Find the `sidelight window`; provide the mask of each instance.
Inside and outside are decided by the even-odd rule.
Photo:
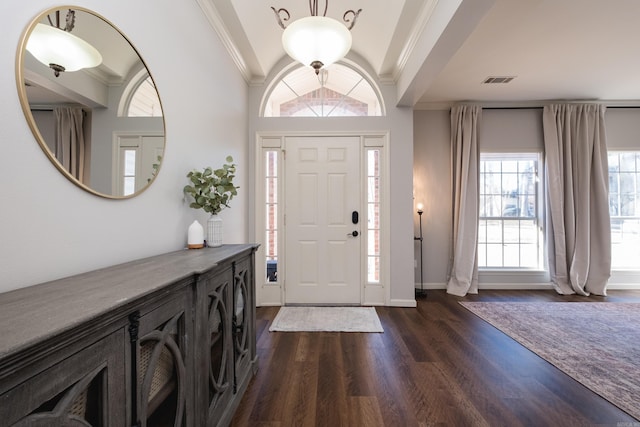
[[[274,150],[264,150],[265,172],[265,221],[266,219],[265,228],[266,234],[265,238],[266,246],[265,250],[266,254],[266,282],[278,282],[278,152]]]
[[[380,265],[381,223],[380,219],[381,199],[381,149],[377,148],[371,148],[366,151],[367,167],[367,279],[368,283],[380,283],[381,279],[380,274]]]
[[[124,197],[132,194],[135,192],[136,176],[136,160],[138,148],[121,148],[122,162],[124,166],[123,171],[121,192]]]

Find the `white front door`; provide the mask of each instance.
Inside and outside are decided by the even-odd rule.
[[[285,142],[286,157],[285,164],[285,230],[286,234],[285,303],[310,304],[361,304],[360,262],[361,258],[360,195],[360,137],[286,137]]]

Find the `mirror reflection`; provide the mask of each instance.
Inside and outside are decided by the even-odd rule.
[[[135,49],[121,32],[103,18],[88,10],[76,7],[59,7],[46,11],[36,18],[27,29],[20,46],[18,58],[18,85],[23,110],[36,139],[52,162],[68,179],[91,193],[108,198],[124,198],[134,196],[149,186],[159,172],[165,145],[165,127],[160,99],[148,69]],[[63,47],[57,52],[56,43],[61,43]]]

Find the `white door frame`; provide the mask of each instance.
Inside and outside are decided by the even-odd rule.
[[[138,178],[144,179],[142,175],[138,176],[141,172],[143,168],[142,162],[144,146],[143,142],[146,137],[157,138],[162,136],[163,140],[165,136],[164,132],[150,132],[128,131],[114,131],[112,137],[112,170],[111,177],[112,194],[119,196],[123,195],[122,187],[123,181],[122,170],[123,166],[121,156],[121,148],[129,148],[137,150],[136,159],[136,192],[147,185],[145,182],[138,182]],[[151,165],[156,161],[157,152],[146,153],[147,157],[150,153],[151,157],[151,162],[145,168],[153,169]],[[159,155],[163,155],[164,147],[162,151]]]
[[[281,273],[285,271],[286,259],[278,259],[278,282],[267,282],[266,277],[266,236],[265,167],[264,154],[268,151],[276,151],[278,155],[278,201],[284,205],[284,158],[285,138],[290,137],[315,137],[338,136],[360,137],[361,163],[363,167],[360,179],[362,191],[360,206],[362,228],[361,251],[361,305],[388,305],[390,301],[390,246],[389,163],[388,146],[389,137],[388,132],[361,132],[351,131],[349,132],[256,132],[255,169],[255,229],[254,241],[260,244],[256,257],[256,289],[258,306],[275,306],[284,305],[285,279]],[[369,283],[367,279],[367,253],[366,224],[367,220],[366,163],[366,153],[371,149],[379,150],[382,156],[381,167],[381,196],[380,215],[381,227],[380,245],[380,283]],[[283,256],[285,242],[283,209],[278,209],[278,255]]]

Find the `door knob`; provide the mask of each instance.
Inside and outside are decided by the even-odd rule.
[[[352,233],[348,233],[347,236],[351,236],[356,237],[359,235],[358,231],[355,231],[355,229]]]

